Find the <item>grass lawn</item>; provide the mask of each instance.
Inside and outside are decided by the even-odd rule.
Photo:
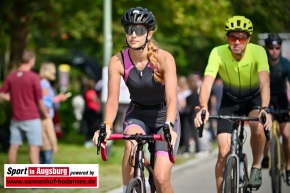
[[[122,186],[121,166],[123,151],[123,142],[121,141],[115,142],[110,155],[108,155],[108,161],[106,162],[102,161],[101,157],[96,154],[96,147],[88,148],[83,147],[83,136],[74,135],[69,137],[70,138],[60,140],[58,144],[59,152],[54,155],[54,164],[99,164],[99,189],[84,189],[80,188],[76,189],[65,189],[67,188],[54,189],[4,189],[4,165],[7,161],[7,153],[0,152],[0,192],[3,193],[57,193],[71,192],[72,193],[88,193],[97,192],[104,193],[110,190]],[[28,152],[28,148],[27,143],[20,148],[17,160],[17,164],[29,164]],[[176,157],[176,164],[182,163],[192,158],[193,157],[186,158],[180,157]]]

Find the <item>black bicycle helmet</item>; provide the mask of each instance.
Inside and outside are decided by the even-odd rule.
[[[156,27],[156,21],[154,16],[153,13],[145,8],[139,7],[134,7],[136,8],[132,8],[126,11],[125,12],[122,17],[121,21],[121,25],[124,27],[128,25],[136,25],[140,24],[145,26],[149,29],[150,29],[154,30]]]
[[[268,36],[265,40],[265,45],[267,46],[276,45],[280,45],[282,44],[282,40],[279,36],[278,34],[277,34],[272,33],[268,34]]]

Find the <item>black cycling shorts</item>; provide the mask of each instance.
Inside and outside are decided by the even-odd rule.
[[[123,124],[123,131],[124,131],[129,127],[133,125],[137,125],[141,128],[140,129],[144,131],[144,134],[161,134],[163,130],[162,129],[164,124],[166,120],[166,114],[167,110],[166,105],[164,108],[160,109],[145,110],[138,108],[137,108],[135,104],[131,102],[126,112],[126,113]],[[181,132],[181,130],[179,114],[177,114],[174,124],[174,126],[173,130],[177,133],[177,137],[176,142],[174,148],[174,156],[176,156],[178,150]],[[163,141],[156,141],[155,146],[155,153],[164,155],[168,156],[167,143]]]
[[[283,93],[279,94],[273,94],[271,95],[270,104],[271,108],[273,108],[275,110],[288,110],[288,100],[287,93]],[[290,114],[286,112],[278,115],[273,115],[276,120],[280,123],[290,122],[289,115]]]
[[[242,115],[248,116],[255,106],[261,106],[261,99],[260,94],[257,95],[250,99],[246,101],[240,102],[233,101],[227,94],[223,93],[221,104],[219,111],[219,115],[229,115],[244,116]],[[232,127],[234,123],[234,121],[226,120],[218,120],[218,122],[217,135],[221,133],[231,133]]]

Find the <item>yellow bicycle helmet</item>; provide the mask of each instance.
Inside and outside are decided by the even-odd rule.
[[[225,28],[226,34],[227,34],[232,31],[240,31],[248,33],[251,36],[253,32],[253,26],[251,21],[245,17],[243,16],[233,16],[227,20],[225,24]]]

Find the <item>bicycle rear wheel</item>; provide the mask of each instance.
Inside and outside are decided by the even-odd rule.
[[[281,177],[278,165],[279,165],[278,160],[278,156],[277,143],[279,143],[275,137],[273,136],[270,143],[270,165],[271,163],[270,172],[271,179],[272,191],[274,193],[281,193]]]
[[[142,185],[139,179],[135,178],[134,178],[132,179],[131,179],[129,183],[127,188],[126,193],[143,193],[141,192],[142,188],[141,185],[142,187]]]
[[[229,158],[225,167],[224,173],[223,186],[223,193],[238,193],[237,190],[237,185],[238,187],[237,180],[238,176],[237,175],[237,159],[236,159],[233,157],[229,157]]]

